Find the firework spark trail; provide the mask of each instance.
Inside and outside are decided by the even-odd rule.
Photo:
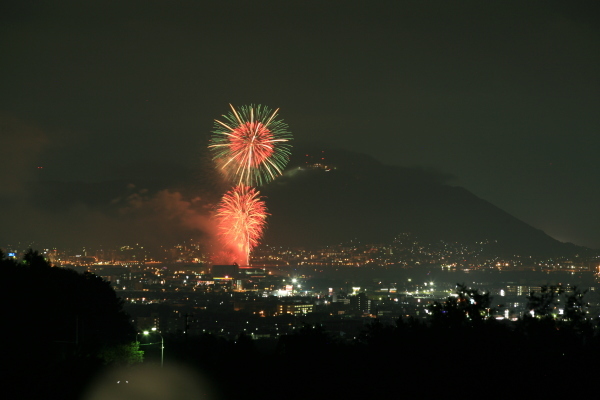
[[[268,183],[281,174],[289,159],[292,136],[283,120],[277,119],[278,108],[272,112],[269,108],[259,105],[243,106],[237,109],[230,104],[231,112],[223,116],[225,121],[215,120],[214,128],[209,147],[213,154],[213,159],[224,176],[235,186],[224,195],[218,207],[215,217],[217,223],[222,250],[215,258],[230,263],[236,262],[243,265],[248,265],[250,251],[257,246],[265,228],[267,215],[265,203],[261,199],[257,190],[251,187]]]
[[[289,159],[291,145],[288,143],[292,138],[287,125],[283,121],[276,118],[279,108],[272,112],[269,108],[260,105],[241,106],[238,111],[230,104],[231,112],[223,116],[226,122],[215,120],[213,133],[209,147],[213,153],[213,158],[224,175],[236,185],[258,186],[270,182],[281,174]]]
[[[268,214],[264,201],[260,199],[260,194],[256,189],[243,185],[239,185],[228,191],[223,197],[217,210],[216,217],[219,230],[219,235],[225,245],[231,249],[234,254],[237,254],[243,258],[237,263],[245,266],[249,264],[249,253],[259,242],[266,224],[266,219]]]

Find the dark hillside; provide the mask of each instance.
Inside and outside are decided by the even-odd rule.
[[[469,242],[488,240],[496,242],[497,250],[509,253],[532,254],[564,253],[574,250],[574,246],[559,242],[538,229],[532,227],[461,187],[453,186],[447,183],[448,177],[438,173],[417,169],[386,166],[367,156],[342,151],[294,149],[298,155],[286,174],[262,190],[271,214],[265,242],[276,245],[290,245],[319,246],[347,241],[355,238],[368,242],[387,242],[399,233],[410,232],[424,239]]]

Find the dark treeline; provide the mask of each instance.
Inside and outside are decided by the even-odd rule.
[[[427,321],[409,318],[388,325],[374,318],[358,337],[350,339],[331,334],[318,324],[307,324],[296,332],[276,339],[253,340],[243,332],[234,340],[207,333],[199,336],[172,334],[164,336],[165,356],[169,363],[184,364],[204,375],[214,388],[219,398],[310,399],[340,399],[367,396],[403,396],[416,393],[425,398],[437,396],[490,396],[518,394],[536,396],[546,393],[553,396],[583,393],[594,384],[600,352],[600,339],[597,322],[589,318],[582,292],[576,288],[544,287],[541,293],[529,295],[529,308],[534,312],[515,321],[495,320],[490,295],[458,285],[457,295],[429,306],[430,317]],[[131,343],[136,337],[118,298],[107,282],[94,275],[51,267],[37,252],[29,251],[21,261],[1,257],[2,272],[12,288],[4,293],[5,323],[4,332],[7,365],[20,398],[80,398],[91,380],[107,366],[118,364],[128,365],[143,360],[136,345]],[[160,354],[150,347],[146,351],[146,363],[156,362]],[[565,312],[558,318],[551,314],[559,297]]]
[[[589,319],[581,291],[576,288],[544,287],[541,293],[528,295],[529,307],[533,312],[515,321],[493,319],[490,295],[458,285],[457,295],[429,307],[430,317],[427,321],[412,318],[397,320],[395,324],[385,324],[375,318],[356,339],[349,340],[330,334],[320,325],[306,325],[295,333],[283,336],[276,340],[252,340],[243,333],[233,342],[208,334],[189,338],[169,337],[170,355],[195,366],[210,376],[226,399],[252,394],[267,398],[353,398],[378,395],[398,396],[416,392],[425,397],[471,395],[492,396],[499,392],[536,396],[549,389],[553,395],[570,395],[583,392],[595,382],[600,345],[597,322]],[[558,318],[551,313],[559,297],[565,306],[564,314]]]
[[[127,362],[140,359],[141,353],[135,351],[135,332],[122,308],[122,303],[108,282],[90,272],[81,274],[69,269],[54,268],[37,252],[29,250],[21,260],[7,258],[0,251],[0,268],[5,285],[2,295],[3,315],[3,334],[2,359],[8,367],[5,375],[16,398],[34,398],[38,395],[60,394],[60,398],[76,398],[92,376],[105,365],[112,362]]]

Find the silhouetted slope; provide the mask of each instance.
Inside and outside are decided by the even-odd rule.
[[[386,166],[367,156],[341,151],[328,150],[324,153],[303,149],[293,162],[291,167],[285,175],[263,189],[271,215],[265,242],[278,245],[294,245],[315,246],[343,242],[355,238],[368,242],[387,242],[399,233],[410,232],[423,239],[468,242],[487,240],[497,240],[497,251],[527,254],[564,252],[574,247],[559,242],[547,235],[512,216],[490,203],[477,197],[464,188],[446,184],[448,177],[438,173],[416,169]],[[308,164],[320,161],[333,169],[329,170],[306,167],[306,160]]]

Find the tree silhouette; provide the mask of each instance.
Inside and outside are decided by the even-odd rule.
[[[528,302],[527,305],[527,309],[530,310],[530,315],[544,318],[545,317],[551,317],[551,314],[556,305],[557,297],[563,293],[564,289],[561,285],[555,286],[550,286],[542,285],[539,295],[532,291],[530,293],[527,297]],[[529,317],[526,314],[525,317]]]
[[[584,301],[584,297],[588,290],[581,291],[576,285],[571,288],[566,292],[564,314],[563,318],[567,321],[571,322],[575,324],[579,323],[586,318],[586,310],[588,306],[588,302]]]
[[[116,361],[119,347],[131,343],[135,333],[122,309],[122,303],[108,282],[97,276],[87,272],[80,274],[73,270],[52,266],[37,252],[29,249],[20,261],[9,259],[0,253],[0,262],[2,277],[11,284],[11,291],[2,291],[2,303],[5,324],[3,328],[5,341],[3,359],[15,376],[28,380],[35,379],[38,385],[18,385],[19,390],[47,390],[51,392],[59,386],[63,391],[66,385],[75,391],[76,383],[64,381],[68,375],[65,371],[75,367],[74,374],[83,374],[87,368],[93,369],[102,364],[101,355],[112,352],[115,357],[103,359]],[[24,393],[22,397],[30,395]]]
[[[490,317],[493,311],[491,307],[491,297],[489,293],[481,293],[476,289],[469,289],[463,284],[457,284],[456,296],[451,296],[441,303],[436,301],[427,308],[432,318],[432,324],[437,326],[456,327],[468,325],[476,325],[481,323]]]

